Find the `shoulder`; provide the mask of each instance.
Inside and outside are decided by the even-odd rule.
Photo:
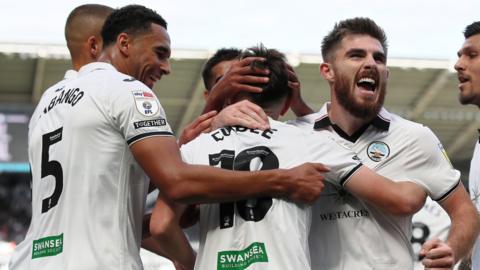
[[[416,140],[421,139],[429,138],[436,137],[429,127],[419,123],[406,119],[394,114],[391,114],[391,127],[393,132],[399,133],[404,136],[409,137]]]

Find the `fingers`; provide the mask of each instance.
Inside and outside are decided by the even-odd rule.
[[[187,132],[193,133],[197,135],[203,132],[205,132],[205,130],[209,128],[212,121],[217,114],[217,112],[215,111],[210,111],[198,117],[196,120],[186,127]]]
[[[215,111],[210,111],[200,116],[195,120],[191,123],[186,126],[183,131],[178,141],[179,145],[182,145],[187,143],[195,138],[200,135],[200,133],[209,131],[213,120],[214,120],[214,116],[218,113]]]
[[[311,163],[318,172],[329,172],[331,169],[327,166],[321,163]]]
[[[201,122],[213,117],[216,115],[217,115],[217,111],[213,110],[208,112],[204,114],[203,114],[197,118],[194,122],[195,123]]]
[[[269,128],[269,124],[268,117],[261,107],[247,100],[237,103],[239,106],[239,111],[244,114],[247,118],[249,118],[258,125],[257,126],[256,128],[264,130]]]
[[[438,239],[434,239],[427,241],[422,247],[422,249],[419,254],[424,256],[422,263],[427,269],[451,269],[454,265],[455,261],[454,258],[453,251],[449,245]]]
[[[289,88],[292,90],[299,90],[300,88],[300,83],[298,82],[293,82],[289,81],[288,84]]]
[[[422,245],[422,249],[420,250],[419,255],[422,257],[426,256],[427,252],[428,252],[432,249],[439,245],[441,242],[438,238],[434,238],[427,241]]]
[[[251,75],[243,75],[238,77],[238,82],[246,84],[265,84],[269,82],[269,78],[267,77]]]
[[[299,81],[297,76],[292,67],[291,69],[291,66],[288,66],[287,68],[288,76],[288,80],[292,82],[297,82]]]

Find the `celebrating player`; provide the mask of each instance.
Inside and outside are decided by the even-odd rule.
[[[170,41],[165,20],[154,11],[139,5],[131,5],[114,11],[106,20],[102,30],[104,48],[98,62],[91,63],[80,68],[78,76],[55,89],[51,88],[43,95],[30,122],[29,139],[29,157],[32,170],[32,222],[27,238],[31,253],[17,264],[19,269],[142,269],[139,251],[142,217],[148,183],[147,173],[151,180],[167,197],[176,201],[199,202],[242,198],[261,195],[286,196],[295,200],[311,201],[317,197],[323,186],[321,172],[326,170],[320,164],[306,164],[290,170],[277,170],[247,173],[234,173],[205,166],[190,166],[183,163],[162,107],[151,89],[156,81],[170,72]]]

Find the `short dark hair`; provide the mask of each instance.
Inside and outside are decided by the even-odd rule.
[[[355,34],[359,34],[368,35],[378,40],[381,44],[383,48],[386,56],[388,47],[386,35],[383,29],[377,25],[374,21],[368,18],[357,17],[354,18],[343,20],[335,24],[334,28],[324,38],[322,42],[322,56],[325,62],[329,58],[334,50],[340,43],[345,36]]]
[[[101,32],[103,41],[105,47],[115,42],[118,35],[123,32],[133,35],[144,33],[150,31],[151,27],[151,23],[158,24],[167,30],[167,22],[157,13],[153,10],[140,5],[129,5],[115,10],[106,20]]]
[[[256,85],[264,90],[260,93],[249,93],[252,102],[264,108],[276,103],[279,100],[289,95],[290,93],[290,89],[288,83],[288,77],[287,62],[284,54],[275,49],[268,49],[260,43],[259,45],[249,48],[243,52],[241,58],[251,56],[262,57],[266,59],[265,61],[256,61],[252,62],[252,67],[261,68],[267,68],[270,72],[268,76],[270,81],[266,84],[260,84]]]
[[[114,9],[110,7],[104,5],[96,4],[85,4],[77,7],[72,10],[67,18],[65,26],[65,37],[67,42],[67,46],[71,42],[72,36],[80,27],[93,27],[92,20],[100,20],[101,24],[96,31],[100,31],[104,20],[111,14]],[[84,24],[89,21],[90,22],[89,26]]]
[[[202,76],[203,80],[206,90],[210,91],[211,87],[213,86],[212,79],[212,74],[211,72],[214,67],[218,64],[224,61],[229,61],[234,59],[238,59],[241,53],[241,50],[236,48],[222,48],[216,51],[216,52],[205,64],[202,71]]]
[[[480,21],[476,21],[466,27],[464,31],[464,35],[465,39],[467,39],[472,36],[475,35],[480,34]]]

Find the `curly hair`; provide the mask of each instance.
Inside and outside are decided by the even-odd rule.
[[[128,5],[126,6],[115,10],[106,20],[101,33],[104,44],[104,47],[114,43],[117,37],[121,33],[127,33],[131,35],[136,35],[147,32],[151,29],[151,23],[158,24],[167,30],[167,22],[157,13],[153,10],[140,5]]]

